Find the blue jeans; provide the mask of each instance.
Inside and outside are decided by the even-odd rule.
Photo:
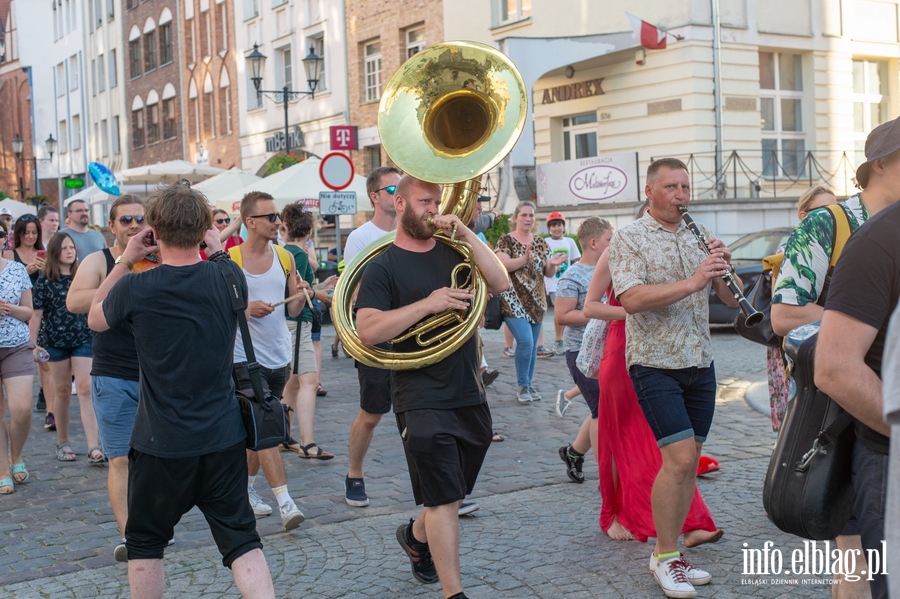
[[[531,386],[536,360],[537,343],[541,330],[542,323],[533,324],[522,318],[507,318],[503,318],[516,340],[515,363],[518,386]]]

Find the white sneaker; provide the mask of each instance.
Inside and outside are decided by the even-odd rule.
[[[282,518],[282,524],[286,530],[291,530],[299,526],[306,518],[293,501],[290,502],[280,506],[280,514]]]
[[[538,392],[533,386],[529,386],[528,388],[534,402],[535,401],[541,401],[542,397]]]
[[[271,515],[273,511],[271,507],[263,501],[254,489],[249,489],[249,502],[256,517],[265,517]]]
[[[707,572],[696,567],[688,561],[686,559],[682,552],[680,555],[680,560],[684,567],[685,573],[690,583],[694,586],[700,586],[705,585],[711,582],[712,576]]]
[[[650,570],[666,596],[675,599],[692,599],[698,596],[694,587],[689,581],[685,567],[685,562],[679,557],[673,556],[661,562],[655,555],[651,555],[650,562]]]
[[[458,516],[463,516],[471,513],[480,509],[480,505],[475,502],[463,502],[458,509]]]
[[[517,396],[518,402],[526,403],[534,401],[534,399],[530,392],[530,388],[526,386],[522,386],[518,388]]]
[[[561,389],[557,392],[556,405],[556,412],[560,418],[564,418],[571,403],[572,402],[565,397],[565,391]]]

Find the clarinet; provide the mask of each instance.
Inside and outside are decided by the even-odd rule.
[[[764,314],[756,310],[745,297],[742,291],[736,282],[731,272],[727,272],[722,278],[734,298],[739,302],[739,307],[746,317],[745,324],[748,327],[754,327],[761,323],[764,318]],[[706,239],[694,220],[689,214],[686,207],[679,205],[678,209],[686,225],[697,238],[700,247],[708,256],[712,254],[706,244]]]

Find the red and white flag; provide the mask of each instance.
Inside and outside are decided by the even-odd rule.
[[[648,49],[666,49],[666,32],[648,23],[629,13],[626,13],[633,29],[635,39],[639,40],[641,45]]]

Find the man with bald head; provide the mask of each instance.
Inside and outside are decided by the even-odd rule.
[[[471,337],[452,354],[435,364],[418,369],[391,372],[392,401],[407,460],[416,503],[425,505],[418,518],[398,527],[396,538],[410,559],[414,577],[425,584],[441,581],[445,599],[464,599],[459,562],[458,507],[465,496],[471,492],[492,438],[492,422],[479,375],[480,358],[476,335]],[[449,232],[455,224],[456,238],[469,243],[489,293],[501,293],[510,285],[505,269],[488,247],[454,215],[439,215],[441,187],[407,176],[400,180],[394,197],[399,224],[394,242],[368,265],[362,279],[357,299],[357,327],[360,341],[369,347],[392,340],[431,316],[448,310],[467,310],[474,295],[466,288],[451,288],[452,269],[464,259],[458,252],[434,239],[435,230]],[[414,339],[392,344],[394,352],[421,350]]]

